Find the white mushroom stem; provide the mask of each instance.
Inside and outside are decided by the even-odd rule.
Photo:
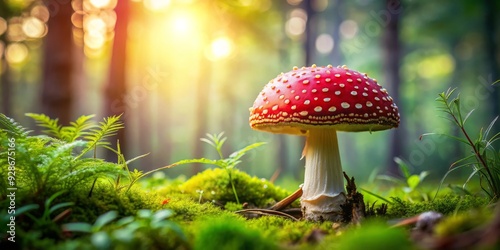
[[[333,221],[340,221],[342,210],[340,205],[345,203],[346,200],[344,188],[344,180],[340,157],[336,130],[332,129],[311,129],[308,134],[305,148],[303,153],[306,159],[305,170],[305,178],[303,188],[303,194],[301,200],[301,206],[304,216],[307,220],[320,221],[326,220]]]

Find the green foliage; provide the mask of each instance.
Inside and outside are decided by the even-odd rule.
[[[275,186],[267,180],[249,176],[249,175],[236,169],[232,170],[232,178],[230,179],[225,169],[217,168],[215,169],[208,169],[194,176],[177,188],[184,193],[190,195],[193,199],[198,201],[200,196],[200,191],[204,191],[201,195],[201,202],[207,201],[214,202],[223,206],[228,202],[236,202],[232,187],[231,180],[233,181],[241,202],[245,202],[258,207],[268,207],[287,196],[288,192]]]
[[[0,113],[0,128],[2,133],[7,133],[13,136],[23,138],[27,136],[32,131],[29,131],[25,128],[19,124],[13,119],[8,117],[3,114]]]
[[[450,89],[445,92],[441,93],[437,99],[440,104],[439,110],[447,114],[444,118],[449,120],[458,127],[464,137],[460,137],[444,134],[440,134],[455,140],[466,145],[471,149],[471,153],[465,157],[454,162],[441,181],[441,185],[449,174],[458,169],[465,168],[471,168],[472,172],[463,185],[464,190],[469,181],[474,177],[479,177],[481,188],[494,202],[500,198],[500,155],[493,145],[496,141],[500,139],[500,131],[490,137],[491,131],[498,117],[493,120],[485,130],[481,129],[475,141],[471,137],[465,126],[467,121],[474,111],[474,109],[465,114],[463,112],[459,94],[453,97],[455,89]]]
[[[201,138],[200,140],[207,143],[215,148],[218,153],[221,159],[216,161],[212,161],[208,164],[213,164],[223,169],[227,172],[231,186],[233,192],[237,203],[240,204],[240,201],[234,184],[232,174],[233,176],[233,169],[237,164],[241,163],[240,158],[245,155],[245,153],[252,149],[256,148],[265,144],[264,142],[260,142],[249,145],[244,148],[237,151],[231,154],[228,158],[224,158],[221,149],[223,145],[227,138],[228,137],[223,137],[223,132],[217,134],[207,134],[207,138]]]
[[[254,229],[247,227],[245,221],[233,216],[223,216],[218,218],[214,218],[204,221],[201,225],[197,226],[198,230],[194,243],[194,249],[213,250],[222,250],[245,249],[254,250],[261,249],[265,250],[272,249],[277,249],[277,246],[270,240],[262,236],[260,229]]]
[[[155,169],[145,173],[138,173],[131,181],[130,185],[132,185],[136,182],[143,177],[161,170],[171,168],[180,165],[196,163],[201,163],[206,164],[215,165],[225,170],[228,177],[235,200],[239,204],[240,202],[235,185],[235,181],[233,181],[233,177],[235,166],[241,163],[241,158],[249,151],[265,144],[264,142],[254,143],[232,153],[229,157],[225,158],[223,156],[221,149],[223,145],[226,140],[226,137],[221,137],[223,136],[223,132],[217,135],[213,135],[207,134],[208,139],[205,138],[199,139],[213,146],[217,151],[221,159],[213,160],[204,158],[183,160],[174,163],[160,168]]]
[[[454,213],[458,211],[464,211],[480,207],[485,207],[488,203],[488,199],[483,197],[476,197],[468,195],[464,196],[459,196],[451,194],[448,194],[441,197],[438,197],[432,200],[417,202],[413,202],[405,201],[400,198],[393,197],[393,202],[388,207],[387,216],[390,218],[402,218],[414,216],[423,212],[430,211],[435,211],[446,215]]]
[[[25,197],[20,194],[19,198],[41,200],[58,191],[70,190],[78,185],[85,184],[87,179],[102,176],[119,176],[123,171],[123,166],[107,162],[101,159],[91,158],[81,158],[87,151],[99,145],[108,145],[103,140],[115,134],[117,130],[123,127],[117,115],[105,119],[98,125],[89,120],[94,116],[82,116],[68,126],[60,126],[57,119],[52,119],[45,115],[29,113],[27,115],[35,120],[38,125],[42,127],[49,136],[28,136],[27,130],[13,120],[2,114],[0,118],[0,147],[7,148],[11,140],[15,140],[15,146],[16,186],[21,194],[27,195]],[[7,169],[0,168],[2,193],[6,191]],[[7,164],[7,152],[3,150],[0,153],[0,164]],[[74,156],[74,151],[81,150],[78,156]]]
[[[364,249],[415,249],[415,248],[410,241],[407,234],[401,228],[389,228],[385,222],[377,221],[367,221],[360,227],[349,230],[344,233],[334,241],[335,244],[331,244],[329,248],[333,249],[336,244],[336,249]],[[324,242],[326,245],[328,242]]]
[[[187,239],[182,230],[176,223],[168,220],[174,213],[170,210],[159,210],[155,212],[147,209],[142,209],[137,211],[136,215],[122,218],[116,221],[118,214],[116,211],[110,211],[99,216],[96,220],[94,224],[83,222],[69,223],[62,226],[66,232],[77,232],[89,234],[88,242],[85,240],[80,240],[81,244],[90,245],[96,249],[163,249],[167,248],[169,249],[187,247]],[[65,243],[63,246],[68,247]]]
[[[428,200],[428,196],[426,192],[420,187],[423,180],[428,176],[429,172],[423,171],[418,174],[414,174],[410,173],[409,167],[406,162],[396,156],[394,160],[397,163],[400,169],[403,174],[403,178],[399,178],[387,175],[378,175],[376,178],[380,180],[384,180],[389,182],[392,184],[391,189],[388,196],[394,196],[402,198],[411,202],[413,202],[416,200]],[[361,189],[365,192],[380,198],[386,202],[391,203],[389,200],[385,199],[366,189]]]

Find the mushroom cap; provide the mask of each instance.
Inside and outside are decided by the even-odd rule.
[[[254,129],[268,132],[300,135],[304,135],[307,130],[315,128],[331,128],[340,131],[377,131],[398,127],[400,120],[399,109],[388,94],[386,89],[379,85],[375,79],[370,78],[364,73],[349,69],[345,66],[339,67],[328,66],[320,67],[313,65],[309,67],[295,68],[287,73],[282,73],[268,83],[259,94],[250,110],[249,124]]]

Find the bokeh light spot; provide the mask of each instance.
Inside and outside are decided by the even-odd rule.
[[[90,4],[96,8],[105,8],[109,6],[111,1],[109,0],[89,0]]]
[[[0,17],[0,35],[2,35],[7,30],[8,24],[7,26],[7,22],[4,18]]]
[[[5,53],[6,59],[9,63],[14,64],[20,63],[24,61],[27,58],[28,54],[28,48],[22,43],[12,43],[7,46]]]
[[[340,34],[344,37],[350,39],[354,37],[357,33],[359,29],[358,26],[357,22],[356,22],[352,20],[346,20],[342,22],[339,27]]]
[[[25,35],[31,38],[39,38],[43,37],[46,33],[47,31],[46,24],[37,18],[35,17],[28,17],[23,20],[22,28]]]
[[[318,36],[315,43],[316,49],[321,53],[326,54],[330,53],[333,50],[334,46],[334,41],[331,35],[325,33]]]
[[[144,0],[143,3],[146,8],[151,11],[162,11],[166,9],[170,4],[170,0]]]
[[[418,63],[417,68],[418,75],[423,78],[429,79],[439,77],[444,77],[450,74],[454,70],[455,66],[455,62],[451,55],[447,54],[441,54],[437,55],[431,55],[426,57]]]

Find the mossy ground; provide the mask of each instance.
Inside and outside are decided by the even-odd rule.
[[[396,198],[389,205],[386,216],[365,219],[361,226],[351,225],[339,226],[331,222],[317,223],[268,215],[250,219],[232,211],[242,205],[237,205],[226,171],[221,169],[209,169],[185,181],[178,181],[155,182],[154,178],[147,180],[127,191],[123,190],[117,191],[105,180],[99,181],[89,198],[89,187],[84,185],[57,198],[54,204],[73,200],[72,212],[47,233],[47,229],[31,224],[29,218],[21,217],[19,227],[27,230],[19,235],[28,240],[18,246],[25,249],[53,248],[68,249],[91,249],[93,238],[88,234],[67,234],[60,229],[60,225],[70,222],[87,222],[92,224],[101,215],[112,210],[117,211],[120,217],[133,216],[141,209],[148,209],[154,211],[165,209],[172,211],[174,215],[167,219],[179,226],[188,241],[180,240],[179,234],[149,228],[149,233],[135,233],[135,239],[127,243],[110,241],[116,249],[127,249],[131,246],[138,248],[159,249],[164,246],[186,249],[326,249],[334,248],[345,249],[362,249],[380,246],[390,249],[416,249],[416,245],[409,240],[409,228],[390,228],[386,222],[393,219],[409,217],[430,210],[449,215],[460,213],[462,217],[453,217],[438,230],[443,235],[455,233],[457,225],[462,225],[461,229],[466,230],[481,223],[469,225],[466,220],[478,215],[464,213],[475,208],[486,207],[488,200],[480,197],[452,195],[448,194],[427,202],[411,202]],[[277,187],[268,181],[234,170],[233,179],[240,201],[252,207],[266,208],[285,197],[292,192]],[[112,235],[118,227],[111,225],[104,230]],[[44,211],[40,209],[35,215],[40,215]],[[291,206],[299,206],[297,201]],[[62,209],[53,214],[61,213]],[[481,221],[487,221],[483,216]]]

